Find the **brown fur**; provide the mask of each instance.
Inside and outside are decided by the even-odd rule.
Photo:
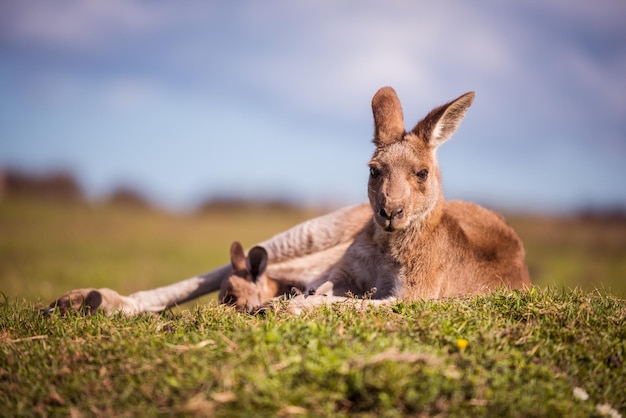
[[[277,280],[270,278],[266,271],[268,255],[264,248],[257,246],[252,248],[246,256],[240,242],[234,241],[231,246],[230,253],[231,257],[232,273],[228,279],[222,282],[218,299],[222,303],[230,305],[241,311],[251,312],[269,300],[292,292],[301,293],[303,289],[298,284],[283,280]]]
[[[109,312],[120,310],[126,313],[156,312],[220,289],[220,301],[229,302],[246,311],[251,311],[277,296],[289,293],[293,287],[306,293],[289,300],[288,307],[293,313],[321,304],[353,301],[345,295],[363,296],[363,303],[380,304],[398,299],[415,300],[482,294],[501,286],[513,289],[523,289],[530,286],[522,241],[501,217],[491,211],[470,203],[444,200],[435,150],[453,135],[474,99],[474,93],[470,92],[432,111],[410,131],[405,131],[400,102],[393,88],[385,87],[377,92],[372,101],[375,149],[371,160],[368,188],[369,203],[341,209],[298,225],[269,239],[250,251],[247,258],[238,242],[231,247],[231,264],[171,285],[122,296],[109,289],[84,289],[71,291],[54,302],[45,311],[58,307],[63,311],[86,305],[90,311],[101,309]],[[308,296],[306,290],[316,289],[314,296]]]
[[[531,285],[524,259],[524,250],[520,239],[499,215],[472,203],[444,200],[435,150],[453,135],[474,98],[474,93],[470,92],[447,104],[433,110],[409,132],[404,131],[402,110],[395,91],[388,86],[379,90],[372,100],[375,129],[374,143],[376,147],[370,164],[371,174],[368,187],[370,205],[374,215],[365,225],[336,267],[329,273],[328,280],[321,284],[314,297],[309,298],[302,296],[293,302],[296,310],[332,301],[349,294],[377,299],[427,299],[482,294],[501,286],[521,290]],[[247,287],[245,294],[240,294],[238,300],[248,298],[260,301],[253,287]]]

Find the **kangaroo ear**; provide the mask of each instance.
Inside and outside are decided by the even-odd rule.
[[[416,126],[412,132],[435,148],[439,146],[450,138],[457,129],[474,99],[475,95],[473,91],[467,93],[452,101],[444,105],[434,109],[421,121]]]
[[[403,119],[403,114],[401,105],[397,95],[394,89],[390,87],[383,87],[377,91],[372,100],[372,108],[375,126],[374,140],[375,146],[382,146],[390,144],[400,140],[405,135],[405,129]]]
[[[248,256],[246,262],[248,270],[251,273],[253,282],[256,282],[260,276],[262,276],[265,271],[267,267],[268,258],[268,254],[264,248],[259,246],[255,246],[249,251]]]
[[[246,259],[242,245],[237,241],[236,241],[231,244],[230,253],[231,263],[233,270],[242,270],[246,269]]]

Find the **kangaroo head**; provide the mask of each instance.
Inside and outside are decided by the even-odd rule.
[[[436,157],[436,149],[451,137],[456,130],[474,99],[474,92],[469,92],[450,102],[433,110],[409,132],[405,130],[401,105],[395,91],[390,87],[383,87],[372,98],[372,108],[375,124],[374,143],[376,148],[369,164],[370,174],[368,186],[368,195],[376,223],[388,232],[404,229],[416,220],[425,219],[443,199],[440,174]]]
[[[268,285],[268,279],[265,274],[268,258],[267,252],[264,248],[257,246],[252,248],[246,258],[243,248],[239,242],[235,241],[231,246],[230,252],[232,268],[232,274],[228,279],[222,282],[219,295],[219,302],[234,306],[239,310],[244,311],[250,311],[255,308],[260,306],[273,295],[268,296],[265,294],[269,292]]]

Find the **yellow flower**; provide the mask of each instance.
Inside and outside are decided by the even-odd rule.
[[[469,343],[468,340],[467,340],[463,338],[459,338],[458,340],[457,338],[457,346],[463,353],[467,347]]]

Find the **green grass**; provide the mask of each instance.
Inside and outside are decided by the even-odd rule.
[[[69,289],[84,287],[110,287],[123,294],[167,284],[208,271],[229,262],[229,250],[232,240],[238,240],[248,247],[314,215],[308,212],[280,211],[233,211],[203,215],[175,215],[154,210],[139,210],[127,207],[86,205],[38,200],[0,200],[0,290],[10,297],[32,301],[51,301]]]
[[[44,318],[24,304],[7,301],[0,308],[0,402],[4,407],[0,413],[7,416],[38,415],[82,415],[137,416],[165,415],[271,416],[301,414],[316,416],[339,416],[359,413],[365,416],[397,416],[416,414],[463,416],[595,416],[597,405],[608,404],[615,410],[626,411],[626,377],[623,362],[626,358],[626,302],[610,296],[549,288],[525,293],[499,292],[489,296],[442,302],[426,302],[363,310],[337,306],[296,317],[279,313],[251,317],[214,304],[159,316],[55,316]],[[586,402],[573,395],[577,387],[589,393]]]
[[[514,216],[509,218],[510,223],[519,233],[526,247],[527,259],[533,282],[540,285],[566,285],[570,287],[581,287],[586,290],[591,291],[597,288],[605,289],[622,297],[626,297],[626,222],[622,220],[582,220],[570,217],[530,217]]]
[[[192,276],[227,262],[229,244],[237,238],[247,247],[311,216],[307,213],[271,210],[215,212],[203,215],[180,215],[112,206],[83,205],[26,200],[5,200],[0,203],[0,321],[0,416],[142,416],[165,415],[200,416],[331,416],[352,415],[375,416],[424,415],[477,416],[595,416],[601,404],[626,414],[626,295],[626,225],[519,217],[510,220],[525,242],[533,280],[539,286],[530,293],[501,292],[471,299],[403,304],[378,309],[324,308],[300,317],[277,313],[250,317],[216,305],[214,295],[158,316],[42,316],[35,310],[72,288],[108,286],[126,294]],[[573,395],[576,387],[590,395],[584,402]]]

